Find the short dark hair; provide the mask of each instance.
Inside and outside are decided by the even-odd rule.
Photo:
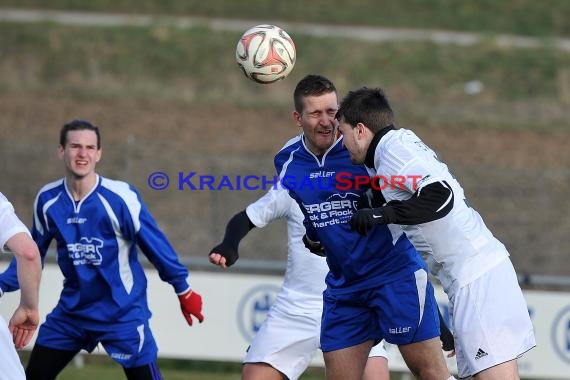
[[[303,98],[311,96],[318,96],[329,93],[337,92],[336,88],[332,82],[324,76],[312,74],[307,75],[299,81],[294,91],[293,96],[294,105],[297,112],[302,113],[304,107]]]
[[[349,92],[342,100],[338,111],[336,117],[339,121],[342,117],[345,122],[354,127],[359,123],[366,125],[372,132],[376,133],[382,129],[394,123],[394,115],[387,98],[383,90],[379,88],[374,88],[360,87],[362,88]]]
[[[97,149],[101,149],[101,138],[99,128],[95,125],[86,120],[79,119],[75,119],[63,125],[63,126],[60,132],[60,140],[59,142],[62,147],[64,147],[67,141],[67,133],[70,131],[87,130],[94,131],[97,137]]]

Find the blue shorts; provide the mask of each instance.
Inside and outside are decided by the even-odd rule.
[[[142,366],[156,362],[158,349],[155,340],[149,327],[148,321],[126,324],[110,324],[105,330],[99,329],[85,328],[78,321],[70,319],[65,320],[48,315],[45,322],[40,327],[36,343],[49,348],[71,351],[78,351],[82,349],[91,352],[101,343],[108,355],[123,367],[128,368]]]
[[[324,293],[324,300],[321,330],[321,347],[323,352],[333,351],[357,345],[369,340],[377,342],[383,339],[392,344],[401,345],[423,341],[440,336],[438,310],[433,288],[429,281],[425,270],[420,269],[399,280],[370,289],[344,294],[334,294],[327,288]]]

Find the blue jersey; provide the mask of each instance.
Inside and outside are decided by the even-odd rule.
[[[353,165],[349,157],[349,152],[342,144],[342,137],[321,157],[317,157],[308,150],[301,135],[290,140],[275,157],[275,166],[280,177],[281,183],[298,203],[304,215],[308,236],[320,241],[324,246],[330,271],[325,280],[330,290],[340,294],[373,288],[406,276],[425,266],[416,251],[399,226],[376,225],[365,237],[352,230],[348,222],[357,207],[358,200],[368,187],[356,183],[359,179],[370,178],[364,165]]]
[[[151,317],[146,294],[147,280],[142,266],[138,259],[137,245],[157,269],[162,280],[171,284],[178,294],[190,288],[187,282],[188,271],[180,262],[174,249],[158,226],[136,190],[127,183],[108,179],[98,176],[96,185],[91,192],[77,203],[68,191],[63,179],[44,186],[38,194],[34,206],[34,218],[32,235],[38,246],[43,260],[53,238],[57,244],[57,261],[64,277],[63,289],[58,303],[51,316],[80,320],[85,328],[96,328],[115,322],[129,322],[146,320]],[[0,288],[5,291],[12,291],[19,288],[16,273],[15,261],[0,276]]]

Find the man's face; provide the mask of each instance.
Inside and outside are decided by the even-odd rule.
[[[302,127],[305,138],[305,142],[309,150],[316,155],[322,155],[332,146],[337,137],[337,122],[335,119],[335,115],[338,108],[338,102],[336,92],[332,92],[318,96],[311,96],[304,98],[304,109],[302,113],[294,112],[293,116],[297,126]]]
[[[360,123],[354,128],[348,123],[344,121],[344,118],[341,118],[339,125],[339,131],[343,136],[343,144],[347,149],[350,153],[350,158],[352,163],[356,164],[360,164],[364,163],[367,151],[367,146],[360,133],[363,132],[365,127]]]
[[[97,149],[97,136],[95,132],[90,130],[78,130],[76,131],[68,131],[65,146],[59,146],[58,151],[59,157],[63,160],[66,170],[66,174],[74,177],[74,179],[80,179],[86,177],[95,173],[95,168],[101,157],[101,149]]]

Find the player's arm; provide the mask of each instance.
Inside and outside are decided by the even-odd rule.
[[[239,259],[238,249],[241,241],[255,226],[248,216],[245,210],[243,210],[232,217],[228,222],[222,242],[213,248],[212,249],[209,254],[209,258],[212,263],[220,266],[226,268],[234,264]]]
[[[445,351],[453,351],[455,348],[454,339],[453,335],[445,322],[445,321],[438,307],[438,312],[440,324],[440,339],[442,343],[442,349]]]
[[[20,232],[11,237],[6,243],[7,248],[14,253],[17,264],[17,276],[20,288],[20,303],[9,322],[9,329],[12,334],[14,343],[17,349],[21,349],[29,343],[39,324],[39,313],[38,309],[39,299],[39,287],[42,269],[40,255],[37,246],[28,234],[29,233]]]
[[[140,213],[136,216],[125,217],[121,222],[121,227],[127,237],[134,233],[133,240],[137,243],[141,250],[157,270],[161,280],[172,285],[177,295],[182,313],[190,327],[193,323],[192,316],[196,318],[201,324],[204,319],[202,312],[202,297],[189,284],[187,280],[189,273],[187,269],[180,261],[178,255],[169,241],[156,222],[137,192],[133,189],[137,195],[138,201],[140,205]],[[133,223],[133,217],[139,217],[138,223]],[[135,224],[139,226],[138,230],[135,229]]]
[[[47,229],[42,220],[37,217],[40,206],[38,206],[38,201],[37,197],[34,206],[34,220],[31,232],[31,239],[34,244],[36,250],[39,249],[42,268],[44,259],[52,239],[52,235]],[[5,292],[10,292],[20,290],[19,275],[19,269],[17,259],[18,255],[14,255],[10,263],[4,272],[0,273],[0,296]],[[17,221],[20,225],[19,233],[25,231],[26,237],[28,229],[17,217],[12,208],[11,207],[9,214],[4,214],[0,219],[5,218],[11,218],[12,222]],[[13,250],[8,245],[8,239],[4,244],[6,249]],[[12,242],[12,246],[16,243]]]
[[[293,202],[286,190],[279,188],[272,188],[265,194],[254,202],[248,205],[245,210],[240,212],[232,217],[227,224],[223,241],[211,250],[209,254],[209,258],[210,262],[224,268],[226,268],[234,264],[239,258],[238,250],[241,240],[255,227],[262,228],[275,220],[288,217]]]
[[[326,257],[326,253],[324,247],[318,237],[315,229],[312,225],[309,219],[305,217],[303,224],[305,228],[305,233],[302,238],[302,241],[307,249],[312,253],[318,256],[322,257]]]
[[[425,223],[442,218],[450,212],[453,207],[454,198],[452,189],[446,181],[437,181],[424,186],[419,189],[408,199],[404,201],[395,200],[389,202],[381,207],[360,209],[351,217],[350,224],[352,228],[363,235],[375,225],[380,224],[393,224],[412,225]]]

